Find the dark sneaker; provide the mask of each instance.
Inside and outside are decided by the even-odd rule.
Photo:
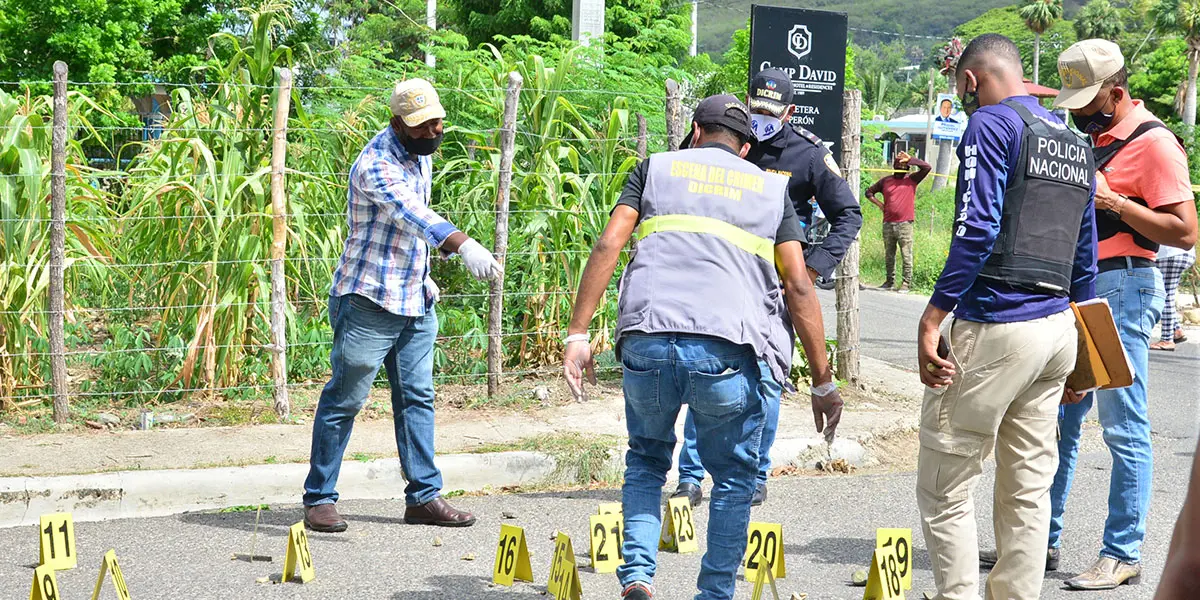
[[[304,523],[307,528],[317,532],[330,533],[339,533],[347,530],[349,524],[338,514],[333,503],[326,503],[313,506],[305,506],[304,511]]]
[[[756,486],[755,492],[752,497],[751,506],[759,506],[765,503],[767,496],[767,488],[765,483],[761,483]]]
[[[702,491],[699,485],[687,482],[682,482],[678,484],[676,491],[672,494],[671,498],[676,498],[687,497],[692,507],[694,508],[700,505],[703,497]]]
[[[882,285],[875,289],[883,291],[891,291],[894,286],[894,282],[888,281]]]
[[[654,597],[654,588],[648,584],[640,582],[634,582],[625,587],[620,597],[623,600],[652,600]]]
[[[421,505],[407,507],[404,519],[407,524],[426,525],[433,525],[445,527],[468,527],[475,523],[476,519],[471,513],[454,509],[444,498],[440,497]]]
[[[1048,548],[1047,552],[1046,571],[1057,571],[1059,567],[1061,548]],[[979,555],[981,568],[991,569],[997,561],[997,554],[995,550],[981,550]]]
[[[1125,563],[1112,558],[1102,556],[1085,572],[1065,582],[1066,586],[1076,590],[1107,590],[1114,589],[1123,584],[1136,585],[1140,583],[1142,568],[1140,563]]]

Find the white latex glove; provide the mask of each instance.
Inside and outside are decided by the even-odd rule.
[[[458,250],[468,271],[478,280],[491,280],[497,277],[502,271],[501,265],[496,261],[491,252],[486,249],[476,241],[471,238],[462,243]]]

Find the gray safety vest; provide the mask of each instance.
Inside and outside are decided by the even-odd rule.
[[[617,351],[623,335],[630,332],[700,334],[751,346],[759,358],[767,361],[778,382],[786,381],[786,369],[768,342],[769,334],[780,325],[784,305],[774,262],[774,239],[783,217],[787,177],[765,172],[724,149],[698,148],[652,155],[641,202],[636,245],[619,283]],[[790,364],[791,348],[786,349]]]
[[[980,277],[1000,281],[1013,286],[1058,296],[1067,296],[1071,286],[1073,269],[1082,218],[1088,204],[1095,170],[1091,148],[1063,125],[1047,123],[1017,101],[1006,100],[1002,103],[1017,112],[1024,124],[1017,169],[1011,175],[1005,191],[1001,227],[991,255],[980,273]]]

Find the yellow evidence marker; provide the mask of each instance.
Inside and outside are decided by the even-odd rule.
[[[55,513],[41,516],[39,524],[40,548],[40,565],[48,567],[54,571],[72,569],[77,566],[76,548],[72,515],[68,513]]]
[[[765,563],[772,572],[773,579],[781,579],[786,577],[785,555],[781,524],[775,523],[751,522],[748,528],[748,541],[743,562],[745,568],[744,577],[746,581],[755,581],[757,577],[757,572],[761,567]]]
[[[624,562],[622,548],[624,536],[623,521],[623,514],[609,514],[591,515],[589,523],[590,531],[590,553],[593,569],[598,573],[612,573]]]
[[[901,579],[902,589],[907,590],[912,590],[912,553],[911,548],[912,532],[911,528],[878,528],[877,533],[877,540],[876,547],[888,550],[895,549],[897,565]]]
[[[285,553],[283,576],[281,582],[286,582],[298,578],[302,584],[315,579],[315,571],[304,523],[300,522],[290,526],[287,547]]]
[[[46,565],[41,565],[34,570],[33,582],[30,593],[30,600],[59,600],[57,583],[54,569]]]
[[[698,548],[692,511],[689,499],[685,497],[669,499],[660,537],[660,549],[682,553],[697,552]]]
[[[92,600],[98,600],[105,578],[106,574],[110,574],[119,600],[131,600],[124,578],[117,561],[115,550],[109,550],[104,556],[100,569],[99,576],[93,593]]]
[[[555,550],[551,565],[548,586],[548,593],[557,600],[580,600],[582,593],[572,544],[568,534],[559,532],[556,537]]]
[[[764,585],[769,581],[770,589],[772,594],[773,600],[779,600],[778,592],[775,583],[775,579],[771,569],[758,569],[753,590],[751,600],[762,600]]]
[[[611,514],[623,514],[623,504],[620,502],[614,502],[612,503],[603,503],[599,505],[598,514],[602,515]]]
[[[515,580],[533,582],[529,554],[523,530],[519,527],[501,524],[500,537],[493,572],[493,582],[497,584],[511,587]]]
[[[904,600],[905,597],[895,551],[894,546],[892,549],[876,548],[873,554],[866,588],[862,600]]]

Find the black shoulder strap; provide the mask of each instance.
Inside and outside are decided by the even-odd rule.
[[[1031,126],[1037,123],[1041,123],[1043,121],[1037,117],[1026,107],[1022,104],[1013,100],[1007,99],[1000,103],[1014,110],[1021,118],[1027,126]]]
[[[1169,129],[1161,122],[1156,120],[1152,120],[1141,123],[1125,140],[1117,140],[1112,143],[1105,146],[1092,148],[1095,159],[1097,169],[1102,169],[1129,143],[1140,136],[1148,132],[1158,128]]]
[[[815,134],[801,126],[797,125],[793,125],[793,130],[802,137],[818,147],[824,148],[824,145],[821,139]]]

